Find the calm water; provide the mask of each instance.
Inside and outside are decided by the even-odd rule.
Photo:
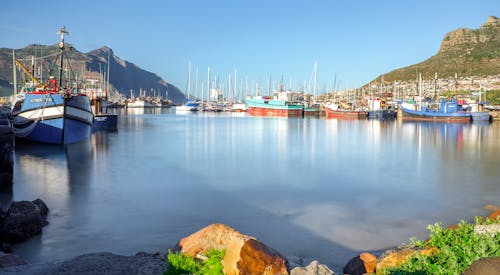
[[[11,200],[43,199],[50,208],[49,225],[43,229],[43,234],[15,247],[15,252],[34,262],[62,259],[89,252],[106,251],[129,255],[139,251],[167,251],[181,238],[211,223],[225,223],[245,234],[252,235],[291,259],[303,258],[306,264],[313,258],[338,270],[352,257],[361,251],[379,251],[406,241],[411,237],[425,238],[427,224],[442,221],[445,225],[486,213],[482,208],[486,204],[500,204],[500,123],[463,125],[451,124],[311,119],[258,118],[239,114],[176,114],[171,110],[121,111],[118,132],[95,132],[90,140],[66,147],[17,144],[13,194],[2,194],[2,205]]]

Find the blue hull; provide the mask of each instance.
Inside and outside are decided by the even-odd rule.
[[[91,133],[93,121],[93,115],[88,97],[83,95],[77,95],[66,98],[60,94],[26,94],[25,99],[14,106],[13,115],[13,124],[16,136],[25,139],[36,142],[55,144],[68,144],[78,142],[89,137]]]

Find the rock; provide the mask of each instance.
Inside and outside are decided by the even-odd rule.
[[[497,210],[492,212],[489,216],[489,218],[494,219],[500,219],[500,209]]]
[[[242,242],[236,241],[231,242],[228,247],[225,255],[222,261],[224,274],[230,275],[261,274],[271,275],[272,274],[288,274],[288,263],[278,252],[254,239],[248,239]]]
[[[421,255],[433,255],[437,252],[437,248],[433,247],[427,248],[420,248],[412,246],[404,245],[395,249],[387,251],[380,257],[376,267],[377,274],[384,269],[394,267],[399,267],[404,263],[412,256],[416,253],[418,253]]]
[[[222,224],[212,224],[180,240],[174,249],[182,253],[191,257],[195,257],[199,254],[204,254],[213,248],[219,250],[227,250],[222,261],[223,269],[224,274],[230,275],[243,274],[288,274],[288,263],[279,253],[256,240],[254,237],[244,235],[229,226]]]
[[[360,257],[361,256],[357,256],[348,261],[348,263],[344,266],[343,271],[344,274],[355,275],[361,275],[366,273],[367,272],[363,262]]]
[[[455,230],[459,228],[460,227],[456,224],[452,224],[450,225],[446,228],[453,230]]]
[[[35,200],[36,203],[27,201],[13,202],[1,220],[0,218],[0,241],[13,242],[21,242],[33,236],[41,233],[42,227],[48,224],[45,218],[46,215],[42,215],[42,213],[47,213],[48,209],[43,201],[39,200]]]
[[[474,232],[477,234],[491,234],[489,235],[494,236],[499,233],[500,233],[500,224],[488,224],[486,225],[475,225],[474,228]]]
[[[495,211],[500,210],[500,207],[496,205],[490,204],[488,204],[484,206],[483,209],[485,210],[494,212]]]
[[[225,249],[231,241],[235,240],[250,239],[251,237],[242,234],[229,226],[222,224],[212,224],[184,238],[179,241],[173,250],[178,251],[187,256],[194,257],[198,254],[204,254],[212,248],[219,250]]]
[[[365,252],[360,254],[360,255],[353,258],[347,263],[343,270],[343,273],[346,274],[355,275],[359,275],[367,273],[371,273],[375,272],[375,270],[377,263],[377,257],[370,253]]]
[[[46,204],[40,199],[37,199],[31,202],[36,205],[40,210],[40,214],[44,217],[48,215],[49,210]]]
[[[132,256],[128,256],[118,255],[106,252],[95,253],[78,256],[68,260],[63,261],[39,264],[31,264],[6,268],[1,269],[1,274],[37,274],[41,275],[84,274],[105,274],[109,275],[128,274],[163,274],[168,268],[167,262],[163,259],[159,259],[153,255],[140,253],[140,255]]]
[[[325,265],[324,264],[320,264],[318,261],[314,260],[306,267],[297,267],[291,270],[290,275],[332,275],[335,273]]]
[[[463,275],[489,275],[500,274],[500,257],[490,257],[488,258],[483,258],[476,261],[469,266],[463,273]]]
[[[371,273],[375,272],[376,267],[377,263],[377,257],[370,253],[365,252],[360,254],[360,258],[363,262],[367,273]]]
[[[10,254],[0,253],[0,266],[1,268],[15,266],[28,264],[28,262],[24,259],[14,254]]]

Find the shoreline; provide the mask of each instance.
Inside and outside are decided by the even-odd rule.
[[[163,274],[168,268],[167,259],[166,255],[159,252],[154,253],[138,252],[133,255],[122,255],[109,252],[103,252],[87,253],[77,256],[61,260],[57,260],[38,263],[29,263],[15,254],[7,254],[0,252],[0,273],[5,274],[56,274],[79,273],[89,273],[93,274],[104,273],[119,274],[132,272],[134,274]],[[314,258],[306,262],[305,259],[310,257],[301,258],[293,256],[284,257],[288,262],[289,270],[291,271],[296,268],[306,269],[309,265],[320,266],[335,272],[331,274],[344,274],[340,271],[355,260],[362,263],[363,257],[367,254],[373,255],[371,259],[379,259],[385,257],[389,254],[407,249],[412,249],[410,245],[403,243],[398,246],[383,250],[359,253],[361,256],[354,257],[348,262],[346,262],[344,267],[338,266],[330,267],[317,262]],[[490,217],[500,217],[500,207],[493,205],[485,205],[484,210],[491,212]],[[443,228],[455,229],[457,225],[453,224]],[[496,224],[495,234],[498,234],[500,225]],[[179,243],[188,238],[199,233],[197,232],[179,241]]]

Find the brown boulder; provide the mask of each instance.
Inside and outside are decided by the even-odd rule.
[[[489,218],[494,219],[500,219],[500,209],[497,210],[492,212],[489,216]]]
[[[199,254],[204,254],[213,248],[219,250],[226,250],[225,255],[222,261],[224,275],[250,274],[288,274],[288,263],[279,253],[263,244],[258,241],[253,237],[245,235],[226,225],[222,224],[212,224],[180,240],[176,246],[176,250],[191,257],[195,257]]]
[[[420,249],[415,247],[411,248],[407,247],[408,248],[396,249],[388,253],[384,253],[377,264],[376,269],[377,273],[380,273],[384,269],[395,267],[398,267],[405,263],[409,258],[417,253],[421,255],[433,255],[437,252],[437,248],[433,247]]]
[[[180,240],[176,246],[175,250],[179,251],[183,254],[194,258],[198,254],[204,254],[212,248],[219,250],[226,249],[231,242],[237,240],[244,240],[252,238],[252,237],[245,235],[226,225],[222,224],[212,224]]]
[[[367,273],[371,273],[375,272],[376,267],[377,263],[377,257],[370,253],[365,252],[360,254],[360,258],[363,262]]]
[[[488,258],[483,258],[476,261],[469,266],[463,273],[463,275],[487,275],[500,274],[500,257],[490,257]]]

